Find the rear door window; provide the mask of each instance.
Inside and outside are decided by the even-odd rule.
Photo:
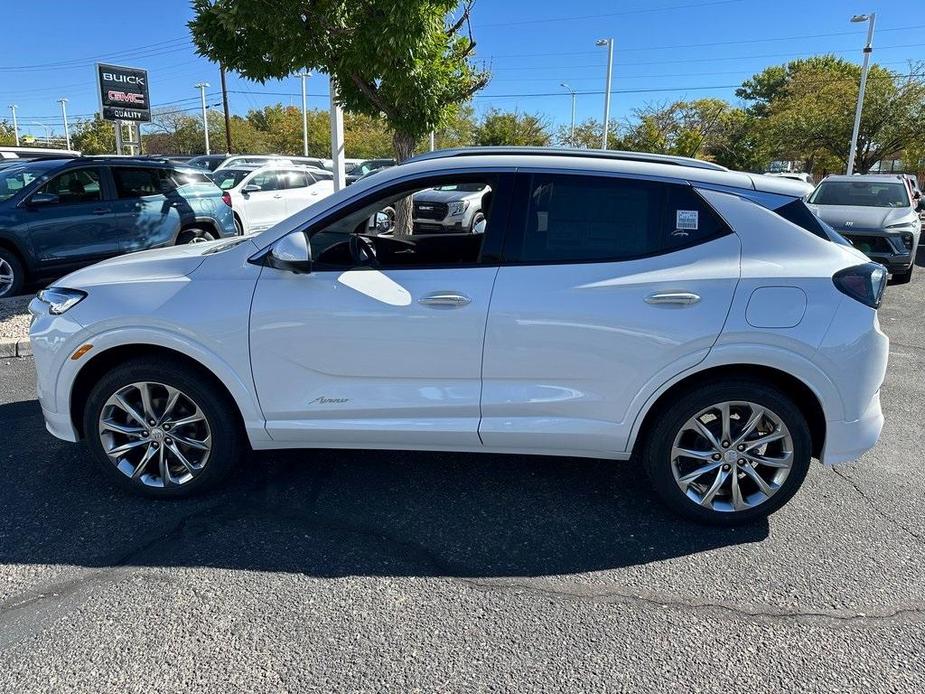
[[[690,246],[729,232],[728,228],[690,186],[614,177],[564,174],[527,174],[520,176],[519,193],[521,203],[514,208],[526,209],[526,218],[520,222],[520,234],[513,234],[503,253],[507,262],[529,264],[576,262],[608,262],[648,256]]]
[[[113,167],[112,171],[118,198],[127,199],[159,194],[163,192],[161,184],[161,170],[152,168]]]

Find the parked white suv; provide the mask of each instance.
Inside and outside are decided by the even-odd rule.
[[[276,164],[253,169],[249,167],[217,169],[211,176],[218,187],[229,193],[236,226],[240,234],[261,231],[302,210],[334,192],[333,174],[324,170]]]
[[[38,393],[49,431],[67,441],[85,440],[100,468],[122,486],[153,496],[181,496],[215,485],[248,449],[340,447],[557,455],[638,461],[668,506],[697,520],[729,525],[763,516],[782,506],[800,487],[812,456],[829,465],[855,459],[875,444],[883,424],[878,392],[886,370],[888,343],[876,320],[887,273],[819,223],[785,179],[731,172],[706,162],[634,154],[508,149],[436,151],[342,190],[261,235],[124,256],[71,274],[33,300],[31,336],[38,374]],[[478,183],[492,188],[484,232],[372,236],[368,221],[380,210],[434,186]]]

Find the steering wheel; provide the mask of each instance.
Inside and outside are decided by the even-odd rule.
[[[373,245],[365,238],[357,234],[351,234],[349,244],[350,252],[354,262],[357,266],[364,266],[373,265],[376,260],[376,254]]]

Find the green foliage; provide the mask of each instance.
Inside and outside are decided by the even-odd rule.
[[[71,134],[71,140],[72,148],[84,154],[113,154],[116,148],[114,126],[112,122],[106,121],[97,116],[92,119],[78,120],[74,125]]]
[[[596,149],[601,147],[603,136],[602,121],[590,118],[575,124],[574,133],[572,133],[570,124],[560,126],[556,133],[556,143],[561,146],[588,149]],[[611,149],[625,149],[624,144],[618,135],[619,131],[617,120],[611,120],[608,130],[608,144]]]
[[[523,114],[516,112],[505,112],[495,109],[488,110],[474,130],[474,142],[480,146],[500,145],[523,146],[545,146],[550,144],[551,140],[548,123],[539,115]]]
[[[328,73],[339,87],[339,98],[346,110],[373,118],[383,117],[395,134],[393,145],[399,160],[409,156],[420,139],[448,124],[455,108],[488,82],[488,74],[476,69],[469,60],[475,45],[469,35],[459,33],[468,26],[470,3],[459,4],[458,0],[393,0],[387,3],[370,0],[193,0],[195,17],[189,24],[199,53],[256,82],[286,77],[306,68]]]
[[[15,145],[15,134],[11,123],[4,121],[0,121],[0,145]]]

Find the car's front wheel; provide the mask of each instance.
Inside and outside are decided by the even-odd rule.
[[[212,231],[198,227],[196,228],[192,228],[182,231],[177,238],[177,245],[182,245],[192,243],[196,243],[215,240],[216,236]]]
[[[912,265],[906,270],[902,272],[892,274],[892,283],[896,285],[909,283],[911,281],[914,265]]]
[[[242,456],[244,441],[229,396],[198,372],[183,364],[166,359],[146,359],[126,362],[104,375],[91,391],[84,414],[84,430],[89,447],[106,475],[117,484],[132,491],[155,497],[186,496],[214,486],[230,471]]]
[[[765,517],[781,507],[792,497],[804,480],[811,458],[811,439],[807,420],[790,397],[765,383],[742,380],[707,385],[683,395],[663,411],[657,413],[658,419],[648,433],[643,450],[643,461],[657,494],[672,510],[698,521],[719,525],[734,525]]]
[[[24,272],[22,264],[17,256],[13,253],[4,248],[0,247],[0,298],[5,297],[13,296],[19,293],[22,288],[24,281]]]

